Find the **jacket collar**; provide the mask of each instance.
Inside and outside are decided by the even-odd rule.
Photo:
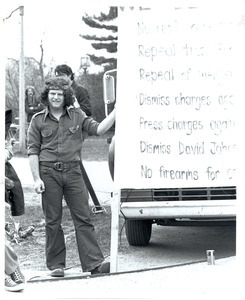
[[[48,115],[50,112],[49,107],[46,107],[45,110],[44,116],[44,120],[45,122]],[[65,111],[64,109],[62,116],[63,115],[67,113],[70,119],[71,119],[71,114],[68,108],[69,107],[65,107]]]

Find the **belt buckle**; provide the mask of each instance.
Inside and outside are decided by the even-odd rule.
[[[63,171],[64,170],[64,166],[62,162],[58,162],[54,163],[54,169],[58,171]]]

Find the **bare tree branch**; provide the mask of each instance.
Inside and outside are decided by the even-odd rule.
[[[44,84],[44,80],[43,65],[43,51],[42,40],[40,45],[41,51],[41,56],[39,64],[39,68],[42,82],[42,84]]]

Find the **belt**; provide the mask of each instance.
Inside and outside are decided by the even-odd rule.
[[[40,164],[42,166],[50,167],[58,171],[63,172],[61,171],[66,171],[72,168],[73,167],[77,166],[79,163],[79,161],[69,162],[66,163],[62,162],[49,162],[41,161]]]

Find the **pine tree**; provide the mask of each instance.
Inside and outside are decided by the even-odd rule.
[[[94,49],[97,50],[105,49],[109,53],[117,53],[117,35],[118,27],[115,25],[110,25],[112,21],[116,19],[118,15],[118,11],[117,7],[109,7],[109,13],[107,14],[101,12],[99,16],[94,16],[92,17],[87,14],[81,18],[86,25],[92,28],[99,29],[105,29],[112,33],[107,36],[103,36],[99,37],[95,35],[79,35],[83,38],[87,40],[92,41],[91,44]],[[89,56],[92,62],[97,65],[103,66],[107,69],[112,69],[116,68],[116,63],[117,61],[115,57],[106,58],[103,56],[98,56],[91,54]],[[110,22],[110,24],[107,23]]]

